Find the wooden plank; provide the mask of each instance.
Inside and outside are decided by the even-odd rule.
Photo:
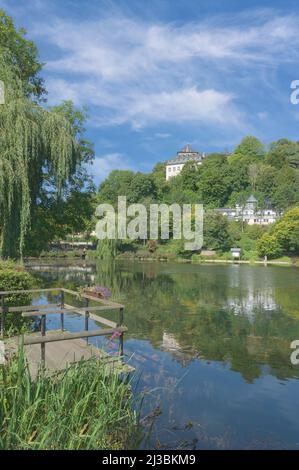
[[[105,299],[96,298],[92,296],[86,294],[85,293],[83,297],[103,304],[107,307],[112,307],[109,309],[118,309],[123,308],[125,307],[121,304]]]
[[[25,306],[11,307],[7,307],[7,312],[14,312],[14,313],[18,312],[35,311],[39,309],[47,309],[59,306],[55,303],[56,304],[51,304],[35,305]],[[0,313],[2,313],[2,306],[0,309]]]
[[[0,291],[0,296],[14,294],[21,294],[43,292],[59,291],[63,290],[59,287],[55,288],[51,288],[37,289],[21,290],[5,291]]]
[[[28,335],[23,337],[23,345],[39,344],[44,343],[61,341],[92,337],[101,336],[111,335],[116,332],[123,333],[127,331],[127,327],[118,327],[114,329],[102,329],[90,331],[84,331],[73,333],[62,333],[55,335],[37,336],[33,336]],[[20,336],[20,343],[22,340]]]
[[[131,373],[134,369],[132,366],[122,363],[121,358],[112,356],[100,349],[95,345],[87,345],[85,340],[81,339],[57,342],[48,344],[45,353],[45,362],[46,374],[50,375],[66,369],[72,364],[84,360],[89,360],[95,358],[103,362],[103,366],[108,373]],[[30,372],[33,379],[37,375],[40,365],[41,358],[40,345],[36,344],[23,346],[28,363]],[[5,352],[10,356],[17,353],[18,349],[19,337],[15,337],[5,340]],[[56,331],[48,331],[46,335],[58,334],[60,333]],[[32,336],[36,336],[40,337],[40,333],[32,333]]]
[[[61,288],[62,291],[68,293],[77,297],[84,298],[98,302],[103,304],[103,303],[108,306],[114,307],[115,309],[124,308],[124,305],[111,301],[107,299],[99,298],[86,294],[82,294],[78,292],[70,290],[65,288]]]
[[[117,323],[100,316],[99,315],[90,313],[89,316],[89,318],[95,321],[100,323],[112,327],[110,328],[115,328],[117,327]]]
[[[109,326],[113,328],[117,327],[117,323],[110,320],[102,317],[98,315],[95,315],[91,313],[89,314],[89,318],[95,321],[105,325]],[[71,306],[72,305],[65,304],[65,308],[69,309],[75,313],[82,315],[82,311],[80,310],[78,310]],[[89,312],[92,307],[91,307],[88,310]],[[99,308],[102,309],[102,307]]]
[[[86,311],[94,311],[113,310],[109,307],[103,307],[99,306],[91,307],[80,307],[76,308],[71,306],[66,308],[66,304],[64,308],[58,308],[50,310],[44,310],[41,312],[34,310],[26,312],[23,312],[22,315],[24,317],[36,316],[40,316],[42,314],[48,315],[49,314],[54,314],[69,313],[73,311],[77,313],[85,314]]]

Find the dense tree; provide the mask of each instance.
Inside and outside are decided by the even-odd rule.
[[[189,191],[197,192],[199,183],[200,171],[198,164],[194,162],[187,162],[184,166],[181,172],[182,182],[184,186],[185,190],[191,190]]]
[[[154,183],[150,175],[141,173],[142,172],[137,172],[133,177],[130,183],[128,190],[128,203],[141,203],[144,199],[149,197],[155,200],[156,194]]]
[[[258,251],[261,256],[267,256],[270,258],[275,258],[282,254],[288,255],[289,254],[299,254],[299,208],[297,207],[286,212],[274,226],[269,234],[264,234],[258,244]]]
[[[284,166],[276,175],[272,189],[272,192],[270,196],[271,201],[275,208],[285,210],[285,209],[298,203],[299,201],[299,173],[291,168],[286,166]]]
[[[273,189],[276,188],[278,181],[278,170],[270,165],[268,164],[260,165],[259,170],[256,181],[256,189],[265,196],[264,197],[271,200],[273,193]]]
[[[23,88],[6,62],[4,56],[0,54],[0,78],[5,84],[5,104],[1,105],[0,124],[1,135],[0,146],[0,210],[1,232],[1,250],[3,256],[16,256],[23,253],[25,235],[30,223],[32,206],[37,202],[42,190],[44,181],[43,176],[46,170],[58,195],[61,191],[64,183],[76,170],[79,155],[77,142],[71,125],[66,118],[58,113],[46,110],[36,104],[24,95]]]
[[[118,196],[128,196],[129,188],[132,180],[134,176],[134,172],[127,170],[113,170],[105,180],[101,184],[99,188],[99,202],[105,202],[110,203],[117,206]]]
[[[165,163],[159,162],[154,166],[154,167],[151,174],[152,179],[155,189],[157,200],[162,200],[165,196],[169,190],[169,184],[166,182],[165,177],[166,171],[166,167]]]
[[[229,230],[229,224],[228,219],[220,214],[213,212],[207,212],[204,217],[204,247],[210,249],[222,251],[226,251],[230,249],[231,245],[231,240]]]
[[[10,67],[13,73],[20,79],[21,87],[27,96],[33,96],[36,98],[41,98],[45,93],[44,83],[39,74],[43,65],[39,60],[38,55],[38,51],[34,43],[26,38],[26,32],[24,28],[16,31],[12,18],[6,15],[4,11],[0,8],[0,53],[2,57],[5,57],[6,64]]]
[[[226,203],[229,197],[231,190],[231,186],[232,180],[229,171],[229,166],[227,163],[226,156],[222,154],[213,154],[203,162],[199,169],[199,175],[198,188],[199,200],[210,208],[223,207]]]
[[[235,192],[236,193],[241,192],[247,190],[250,186],[248,170],[248,161],[240,159],[234,160],[229,162],[228,174],[230,175],[230,187],[231,193]]]
[[[290,141],[287,139],[281,139],[276,142],[274,142],[270,145],[269,150],[266,157],[266,162],[274,167],[279,169],[286,165],[298,169],[299,167],[299,143]]]
[[[290,210],[285,213],[278,222],[274,225],[273,230],[273,234],[284,251],[286,253],[299,253],[299,207]]]
[[[79,193],[91,193],[93,189],[92,181],[86,170],[86,165],[92,161],[94,154],[91,144],[84,139],[84,122],[86,118],[85,112],[76,110],[71,102],[65,102],[53,108],[46,109],[38,103],[44,93],[43,82],[39,75],[42,65],[38,60],[38,52],[34,44],[26,39],[24,30],[15,30],[12,20],[0,10],[0,77],[5,87],[5,103],[1,105],[0,124],[0,220],[1,256],[15,257],[23,255],[25,246],[36,245],[37,229],[40,233],[40,238],[45,239],[45,231],[41,226],[41,220],[51,236],[53,223],[60,217],[66,221],[66,213],[59,211],[63,207],[68,213],[68,224],[73,214],[73,227],[79,227],[75,220],[75,210],[71,211],[71,207],[78,206]],[[86,201],[89,197],[81,195]]]
[[[78,153],[76,169],[63,184],[59,194],[55,189],[55,182],[50,174],[44,168],[43,175],[43,184],[36,200],[31,208],[31,219],[30,228],[25,237],[25,246],[24,253],[27,255],[37,255],[43,250],[47,249],[51,241],[65,238],[69,234],[73,234],[79,232],[89,232],[93,230],[95,223],[93,216],[96,203],[94,191],[95,190],[92,178],[87,170],[87,164],[92,163],[94,152],[91,143],[84,138],[84,122],[86,118],[85,112],[75,108],[71,102],[65,102],[51,110],[65,117],[70,123],[74,133],[75,138],[78,144],[77,149]]]
[[[262,165],[259,163],[251,163],[248,168],[248,176],[252,191],[254,191],[255,192],[257,188],[257,184],[258,178],[260,174]]]
[[[279,243],[275,235],[271,234],[265,233],[261,238],[257,244],[258,254],[263,257],[267,256],[267,258],[271,259],[278,258],[282,253],[282,248]]]
[[[239,145],[235,148],[229,159],[231,162],[235,160],[242,159],[246,159],[247,161],[252,163],[257,161],[261,161],[265,154],[265,149],[263,143],[253,136],[248,136],[243,138]]]

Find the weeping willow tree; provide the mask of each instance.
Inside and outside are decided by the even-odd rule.
[[[32,209],[38,202],[45,181],[51,181],[51,185],[58,195],[67,181],[75,171],[79,157],[78,146],[73,128],[68,120],[57,112],[48,110],[38,105],[25,94],[17,67],[12,67],[7,53],[0,52],[0,80],[4,83],[5,91],[5,103],[0,105],[0,216],[1,256],[14,258],[23,256],[25,236],[30,227]]]
[[[106,239],[100,240],[98,241],[97,248],[97,258],[104,261],[113,261],[115,258],[117,254],[118,240],[105,238]]]

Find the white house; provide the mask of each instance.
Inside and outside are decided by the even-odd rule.
[[[166,163],[166,180],[169,180],[171,177],[176,176],[180,173],[186,163],[190,161],[196,162],[199,166],[202,162],[205,157],[205,153],[200,153],[192,149],[188,143],[183,149],[177,152],[177,155]]]
[[[216,211],[226,216],[231,220],[241,220],[246,223],[250,225],[256,224],[261,225],[267,225],[275,222],[279,218],[281,214],[275,211],[271,205],[269,201],[265,201],[266,203],[264,209],[259,209],[257,200],[252,194],[247,200],[243,206],[237,204],[234,208],[224,208],[216,209]]]

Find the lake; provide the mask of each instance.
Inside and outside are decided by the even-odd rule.
[[[125,304],[125,322],[129,330],[125,337],[125,351],[128,361],[138,369],[134,384],[138,392],[145,392],[143,412],[147,427],[152,423],[151,433],[141,446],[149,448],[190,449],[299,449],[299,366],[292,365],[290,359],[290,343],[299,337],[299,268],[243,265],[202,265],[138,262],[118,262],[113,266],[102,263],[91,265],[79,262],[75,265],[31,265],[29,269],[40,279],[43,286],[65,286],[73,288],[88,284],[100,284],[109,287],[113,294],[113,298]],[[83,330],[83,318],[76,315],[68,315],[64,327],[70,331]],[[47,328],[59,327],[59,316],[49,316]],[[113,349],[114,345],[102,340],[101,347]],[[113,314],[107,312],[106,317],[114,319]],[[35,302],[44,301],[39,297]]]

